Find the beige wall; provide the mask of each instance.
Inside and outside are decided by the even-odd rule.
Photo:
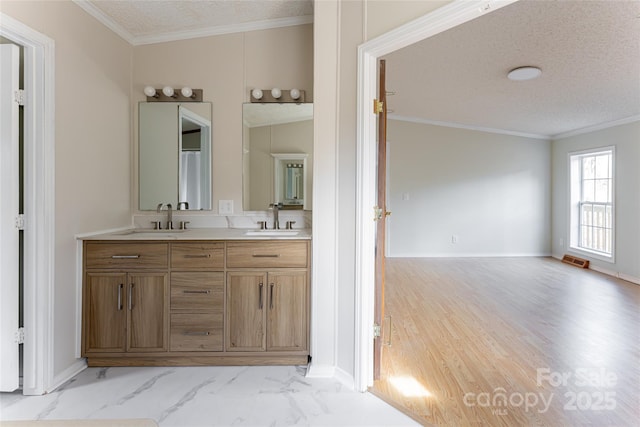
[[[204,101],[213,102],[212,127],[212,149],[213,211],[217,212],[219,200],[234,200],[235,214],[242,211],[243,178],[242,173],[242,140],[243,136],[242,115],[242,103],[248,101],[249,90],[256,87],[263,89],[277,87],[288,89],[296,87],[306,91],[307,102],[313,102],[313,40],[312,25],[303,25],[292,27],[216,36],[134,47],[132,107],[134,119],[134,151],[137,160],[137,118],[138,102],[146,100],[142,89],[148,85],[158,88],[168,85],[178,88],[185,86],[204,90]],[[133,208],[137,207],[137,172],[133,171]]]
[[[76,271],[80,266],[76,264],[76,234],[125,226],[131,223],[130,188],[131,145],[130,140],[130,100],[132,47],[71,2],[33,1],[3,1],[0,5],[1,11],[55,41],[55,190],[56,210],[48,214],[55,216],[55,235],[54,330],[53,376],[57,376],[75,362],[77,302]]]

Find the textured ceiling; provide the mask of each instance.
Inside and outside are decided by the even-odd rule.
[[[102,21],[132,44],[140,44],[226,33],[312,22],[313,8],[313,0],[137,0],[74,0],[78,5]]]
[[[393,116],[426,121],[454,123],[472,127],[496,129],[542,136],[552,136],[635,116],[640,119],[640,1],[554,1],[522,0],[386,56],[387,62],[387,90],[397,92],[387,100]],[[510,69],[531,64],[542,69],[542,76],[535,80],[520,82],[510,81],[505,77]]]

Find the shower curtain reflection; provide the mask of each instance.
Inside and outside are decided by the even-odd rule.
[[[202,191],[201,186],[201,151],[182,151],[180,160],[181,164],[180,171],[180,186],[179,193],[181,198],[180,202],[188,202],[188,209],[193,210],[198,210],[203,209],[201,198]]]

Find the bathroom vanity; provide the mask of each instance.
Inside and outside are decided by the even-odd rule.
[[[177,232],[160,232],[134,230],[85,238],[83,244],[83,283],[82,356],[87,358],[89,366],[122,366],[307,364],[309,355],[309,300],[310,234],[305,230],[278,233],[229,229],[196,229]]]

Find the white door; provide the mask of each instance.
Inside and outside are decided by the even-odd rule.
[[[19,88],[19,48],[11,44],[2,44],[0,48],[0,191],[0,391],[15,391],[19,386],[19,347],[15,336],[18,330],[19,299],[19,232],[16,226],[16,218],[19,212],[19,111],[15,96]]]

